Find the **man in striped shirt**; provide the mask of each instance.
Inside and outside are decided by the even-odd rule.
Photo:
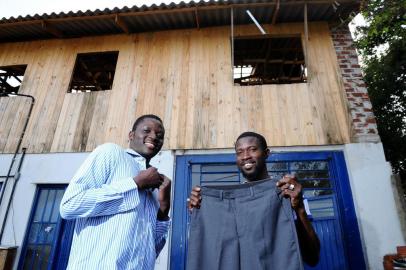
[[[72,179],[63,197],[60,208],[60,215],[66,219],[75,219],[76,223],[68,265],[68,269],[75,270],[86,269],[105,270],[144,269],[149,270],[154,268],[155,260],[165,244],[170,222],[168,215],[170,207],[171,181],[150,165],[150,161],[162,148],[165,130],[161,119],[154,115],[144,115],[136,120],[129,135],[129,149],[124,149],[117,145],[110,143],[104,144],[96,148],[83,163]]]

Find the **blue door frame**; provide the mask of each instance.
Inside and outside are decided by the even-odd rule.
[[[336,208],[340,222],[341,232],[338,236],[342,237],[343,247],[343,253],[346,258],[346,264],[349,270],[362,270],[366,269],[353,201],[347,170],[343,153],[338,151],[329,151],[327,152],[273,153],[268,158],[267,162],[318,161],[328,161],[329,171],[333,179],[335,179]],[[173,220],[171,244],[171,257],[170,262],[171,270],[184,270],[186,261],[188,232],[188,212],[186,206],[186,200],[189,195],[191,188],[191,173],[190,169],[192,164],[208,164],[235,163],[235,154],[217,154],[215,155],[195,155],[177,156],[176,161],[176,166],[173,214]],[[316,269],[324,269],[319,267]]]

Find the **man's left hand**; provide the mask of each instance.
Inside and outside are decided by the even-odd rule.
[[[158,197],[158,199],[160,206],[158,213],[158,219],[161,220],[166,220],[170,218],[168,217],[170,206],[171,186],[171,180],[167,177],[166,176],[161,174],[160,176],[163,178],[163,181],[159,188]]]
[[[286,197],[290,198],[291,205],[294,210],[296,211],[303,206],[302,189],[302,185],[298,182],[296,177],[291,175],[285,175],[284,177],[279,180],[276,184],[278,188],[280,188],[284,197]]]

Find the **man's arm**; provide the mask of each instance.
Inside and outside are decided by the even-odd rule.
[[[162,184],[159,186],[158,195],[158,201],[160,205],[158,210],[157,217],[156,229],[155,246],[157,257],[164,246],[166,242],[167,234],[169,230],[170,223],[169,213],[170,207],[171,185],[171,180],[164,175],[160,175],[163,180]]]
[[[63,218],[68,219],[109,215],[115,214],[133,209],[139,204],[138,187],[135,180],[145,180],[142,175],[150,176],[149,170],[141,171],[135,178],[129,177],[115,180],[108,184],[105,183],[110,176],[112,171],[117,165],[117,156],[120,154],[121,148],[113,144],[105,144],[95,149],[89,156],[82,165],[71,181],[62,199],[60,207],[60,213]]]
[[[295,210],[297,216],[296,227],[297,233],[302,256],[304,261],[311,266],[315,266],[319,260],[320,247],[320,243],[318,238],[307,216],[306,209],[302,206]],[[303,200],[302,203],[303,206]]]
[[[297,216],[296,224],[296,228],[299,241],[300,248],[303,260],[311,266],[315,266],[319,260],[320,247],[320,243],[316,233],[313,228],[307,216],[303,201],[302,191],[302,187],[295,177],[288,175],[277,182],[277,186],[281,189],[283,196],[290,198],[291,205],[295,212]]]

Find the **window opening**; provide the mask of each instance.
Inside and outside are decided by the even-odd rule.
[[[307,78],[307,73],[303,48],[300,36],[289,36],[277,37],[266,35],[261,36],[237,37],[234,40],[234,62],[233,73],[234,83],[241,85],[281,84],[300,83],[306,82]]]
[[[76,60],[70,84],[68,90],[71,93],[78,93],[98,91],[111,90],[112,88],[115,72],[118,56],[118,51],[113,52],[108,52],[90,53],[78,54]]]
[[[22,83],[27,65],[16,65],[14,66],[4,66],[0,67],[0,93],[3,94],[3,93],[8,94],[18,93],[20,87]]]

